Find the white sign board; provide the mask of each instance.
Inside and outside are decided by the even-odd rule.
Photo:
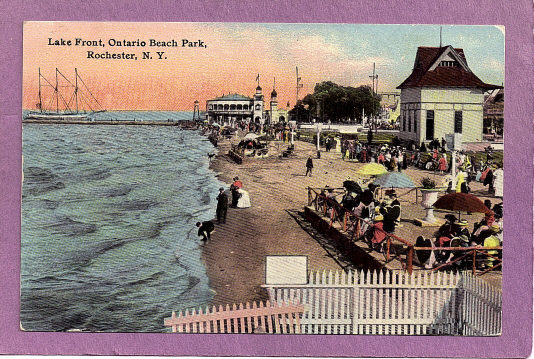
[[[298,285],[307,284],[307,274],[308,260],[307,256],[284,256],[266,256],[266,274],[265,285]]]

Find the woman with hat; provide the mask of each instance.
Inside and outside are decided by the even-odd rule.
[[[468,227],[469,224],[467,220],[463,219],[465,220],[461,220],[458,222],[459,230],[459,231],[457,235],[459,237],[463,235],[465,235],[469,240],[470,238],[470,233]]]
[[[390,201],[389,203],[383,203],[380,208],[380,212],[383,216],[384,220],[384,230],[389,233],[394,233],[396,225],[400,220],[401,212],[401,208],[400,203],[396,196],[396,193],[394,189],[386,190],[385,194],[389,197]]]
[[[445,217],[446,223],[441,226],[438,231],[438,246],[443,247],[450,242],[453,237],[457,236],[460,231],[460,227],[455,223],[457,220],[456,216],[452,214],[447,214]]]
[[[500,226],[495,223],[490,226],[491,235],[484,239],[483,244],[484,247],[498,247],[502,245],[500,240],[498,236],[501,231]],[[486,265],[490,268],[494,266],[495,258],[488,256],[486,260]],[[499,253],[498,250],[488,250],[486,253],[496,258]]]
[[[369,231],[370,241],[369,245],[371,249],[375,250],[379,252],[381,251],[381,245],[383,241],[384,241],[386,237],[386,233],[383,228],[384,226],[384,221],[383,223],[384,217],[380,214],[375,217],[375,222]]]

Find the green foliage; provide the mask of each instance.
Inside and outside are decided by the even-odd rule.
[[[425,189],[432,189],[436,188],[436,183],[435,181],[428,177],[423,177],[420,181],[420,183],[424,190]]]
[[[306,111],[308,116],[326,121],[330,120],[335,122],[346,121],[361,123],[364,111],[366,116],[372,116],[377,115],[380,109],[380,97],[376,94],[367,86],[361,86],[356,88],[341,86],[330,81],[320,83],[315,86],[314,93],[306,95],[297,105],[298,108],[299,104]],[[299,112],[299,121],[303,118]]]

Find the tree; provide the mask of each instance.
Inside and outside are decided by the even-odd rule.
[[[373,93],[372,89],[368,86],[348,87],[341,86],[330,81],[326,81],[320,83],[315,86],[313,94],[307,95],[297,104],[307,106],[311,116],[325,122],[329,120],[336,122],[343,121],[362,122],[363,110],[368,115],[373,116],[379,114],[380,104],[380,97]]]
[[[296,106],[291,110],[289,112],[291,119],[295,120],[298,122],[309,122],[310,120],[310,112],[309,108],[305,108],[308,107],[303,104],[303,101],[299,100]]]

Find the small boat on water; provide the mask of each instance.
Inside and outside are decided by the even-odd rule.
[[[27,114],[24,119],[37,120],[63,120],[68,121],[85,120],[92,114],[105,111],[98,101],[92,94],[75,69],[75,79],[73,83],[56,68],[55,78],[55,82],[51,82],[42,75],[39,67],[39,101],[36,105],[38,109]],[[48,99],[44,99],[43,92],[47,92],[46,89],[52,89],[52,93]]]

